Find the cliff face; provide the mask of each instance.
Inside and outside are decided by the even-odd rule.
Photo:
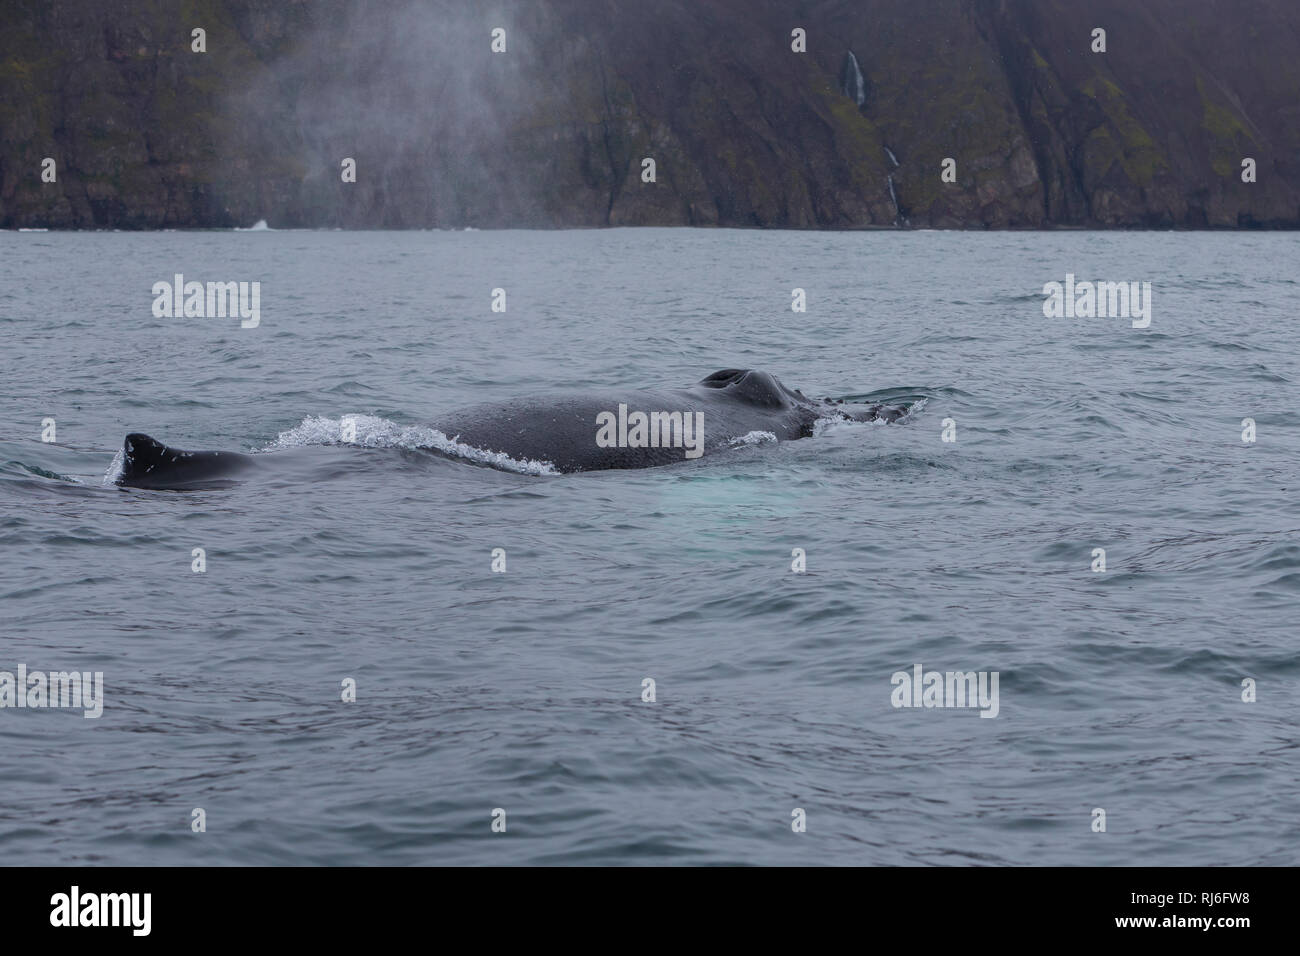
[[[1300,4],[1287,0],[824,0],[799,4],[773,0],[540,0],[498,3],[313,0],[10,0],[0,38],[0,227],[134,228],[247,225],[264,217],[274,226],[496,227],[707,224],[811,228],[903,225],[981,227],[1065,225],[1180,227],[1300,227]],[[207,53],[191,52],[193,28],[206,30]],[[43,158],[56,160],[57,181],[41,182]],[[340,179],[343,158],[356,160],[356,183]],[[1241,182],[1245,157],[1256,160],[1257,182]],[[1106,53],[1090,50],[1095,27],[1106,30]],[[790,49],[795,28],[806,30],[806,54]],[[489,48],[495,27],[505,28],[505,53]],[[655,159],[656,182],[642,182],[643,158]],[[955,159],[955,183],[940,178],[946,158]]]

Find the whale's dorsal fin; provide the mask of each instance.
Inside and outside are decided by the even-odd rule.
[[[128,479],[138,477],[148,474],[164,466],[173,464],[182,458],[189,457],[189,453],[169,447],[147,435],[140,433],[131,433],[126,436],[123,449],[122,479]]]
[[[236,452],[214,451],[188,451],[168,446],[143,433],[131,433],[126,436],[122,453],[121,473],[116,479],[116,484],[153,489],[188,489],[226,487],[231,478],[251,465],[252,457]]]

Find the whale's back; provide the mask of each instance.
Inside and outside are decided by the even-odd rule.
[[[684,440],[698,441],[703,454],[754,431],[770,431],[782,440],[806,435],[808,414],[797,408],[754,404],[702,385],[689,389],[612,391],[538,397],[510,402],[478,405],[456,411],[430,424],[452,439],[482,450],[506,454],[518,460],[548,461],[562,472],[653,467],[692,459]],[[636,412],[655,423],[643,433],[654,445],[624,443],[622,439],[636,440]],[[694,427],[699,423],[703,429],[702,441]],[[684,439],[672,444],[671,437]]]

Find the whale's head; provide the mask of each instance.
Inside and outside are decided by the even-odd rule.
[[[720,390],[729,397],[741,402],[764,408],[777,409],[786,409],[802,404],[807,404],[808,400],[801,392],[787,388],[772,374],[757,370],[723,369],[709,375],[698,384],[703,387]]]
[[[908,411],[909,404],[858,404],[834,398],[812,399],[799,390],[786,387],[772,374],[758,370],[722,369],[708,376],[699,383],[699,387],[717,390],[735,402],[777,413],[776,417],[795,425],[804,436],[813,434],[815,422],[822,419],[840,419],[862,422],[897,421]]]

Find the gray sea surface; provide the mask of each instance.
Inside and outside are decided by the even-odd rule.
[[[68,709],[0,707],[0,858],[6,864],[1295,864],[1300,853],[1300,670],[1296,605],[1300,596],[1299,235],[1287,234],[1071,232],[783,232],[641,229],[544,232],[356,232],[0,233],[0,670],[103,672],[103,716]],[[916,401],[899,424],[834,424],[808,440],[756,444],[663,468],[538,477],[421,452],[422,424],[457,406],[568,388],[686,386],[721,368],[761,368],[811,395]],[[186,448],[306,454],[296,472],[205,492],[123,490],[103,481],[128,431]],[[260,281],[260,320],[154,317],[152,286],[179,273],[194,281]],[[1043,285],[1067,278],[1151,283],[1151,319],[1044,317]],[[922,669],[998,674],[997,717],[971,707],[896,707],[894,673]],[[490,311],[494,288],[506,289],[507,312]],[[792,312],[792,289],[806,290],[807,312]],[[57,441],[41,441],[43,419],[56,419]],[[494,548],[506,550],[507,572],[491,571]]]

